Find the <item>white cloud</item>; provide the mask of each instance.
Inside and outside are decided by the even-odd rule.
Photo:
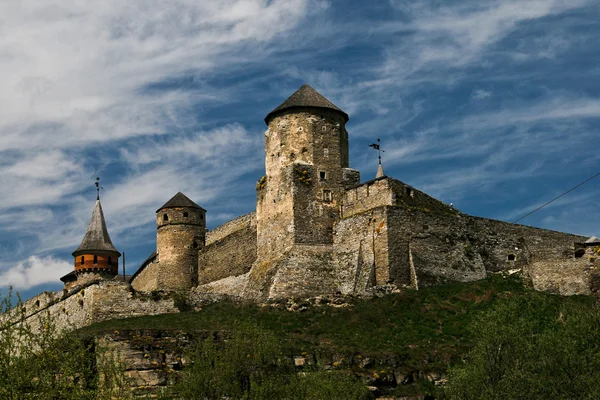
[[[491,91],[487,91],[482,89],[475,89],[471,94],[471,99],[479,101],[479,100],[483,100],[490,97],[492,95]]]
[[[18,290],[25,290],[38,285],[51,282],[56,282],[57,278],[70,272],[73,268],[72,263],[49,256],[42,258],[35,256],[31,256],[24,260],[19,262],[16,266],[6,269],[0,273],[0,286],[6,287],[11,286]]]

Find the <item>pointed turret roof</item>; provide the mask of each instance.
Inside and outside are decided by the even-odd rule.
[[[302,108],[307,107],[324,108],[336,111],[342,114],[347,122],[349,119],[348,115],[319,93],[309,85],[306,84],[302,86],[286,100],[277,107],[266,116],[265,121],[268,124],[271,119],[279,112],[293,108],[302,107]]]
[[[201,210],[206,211],[205,209],[195,203],[181,192],[179,192],[174,196],[161,207],[157,211],[158,213],[161,209],[170,208],[196,208]]]
[[[73,256],[84,253],[92,253],[95,251],[105,251],[114,252],[120,254],[113,244],[108,233],[101,205],[99,198],[96,201],[92,216],[85,235],[79,247],[73,252]]]
[[[385,177],[386,176],[383,168],[381,163],[379,163],[376,175],[376,179],[379,178]]]

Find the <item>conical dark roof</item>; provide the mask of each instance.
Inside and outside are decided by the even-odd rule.
[[[174,196],[161,207],[157,211],[158,213],[161,209],[170,208],[183,208],[183,207],[200,209],[206,211],[205,209],[195,203],[181,192],[179,192]]]
[[[73,252],[73,256],[84,253],[92,253],[95,251],[108,251],[120,254],[117,249],[113,245],[108,233],[101,205],[100,200],[96,200],[95,206],[92,215],[92,217],[88,226],[87,231],[79,247]]]
[[[280,105],[272,111],[266,116],[265,121],[268,124],[270,120],[274,117],[274,115],[282,111],[298,107],[308,107],[325,108],[339,112],[344,116],[346,123],[349,119],[348,115],[307,84],[305,84]]]

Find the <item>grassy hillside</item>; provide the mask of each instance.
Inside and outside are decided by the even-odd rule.
[[[260,307],[256,305],[223,302],[210,305],[200,311],[108,321],[85,328],[83,333],[90,334],[106,331],[150,329],[155,330],[179,330],[187,332],[230,332],[243,325],[254,324],[282,339],[286,354],[293,355],[303,354],[318,365],[346,369],[363,376],[372,384],[378,385],[399,386],[391,391],[396,395],[435,392],[433,385],[427,383],[427,373],[444,374],[451,364],[459,362],[481,338],[471,329],[473,322],[483,317],[499,305],[521,299],[531,303],[545,303],[543,311],[524,308],[522,317],[531,319],[542,318],[546,312],[552,319],[566,303],[581,307],[591,306],[596,301],[588,297],[562,297],[539,293],[525,287],[517,276],[505,277],[498,275],[484,281],[451,284],[368,299],[355,299],[338,306],[329,304],[302,307],[304,311],[289,311],[281,304]],[[399,382],[389,383],[411,373],[417,384],[401,386]]]

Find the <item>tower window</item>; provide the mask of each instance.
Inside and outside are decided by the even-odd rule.
[[[80,265],[83,265],[84,263],[84,256],[81,256],[80,261]]]
[[[200,220],[203,220],[204,219],[204,215],[202,214],[200,214]]]
[[[112,258],[110,255],[108,258],[108,266],[112,266]]]
[[[184,215],[182,216],[187,218],[188,216],[188,212],[184,212],[183,214]]]
[[[585,249],[578,249],[574,254],[575,258],[579,258],[583,257],[585,253]]]
[[[332,200],[332,194],[331,190],[323,190],[323,201],[326,202],[331,202]]]
[[[94,255],[93,262],[95,264],[99,263],[98,262],[98,256],[96,255]]]
[[[509,254],[507,257],[507,261],[514,261],[516,260],[516,256],[513,254]]]
[[[164,214],[163,217],[163,221],[168,221],[169,219],[167,214]]]
[[[327,179],[326,172],[324,171],[319,171],[319,178],[321,181],[325,181]]]
[[[410,187],[409,189],[407,186],[406,191],[407,196],[412,197],[414,197],[414,192]]]

